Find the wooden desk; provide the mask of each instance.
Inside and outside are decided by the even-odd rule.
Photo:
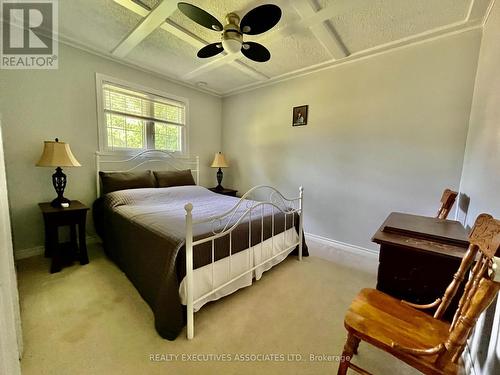
[[[420,304],[428,304],[443,296],[444,291],[453,278],[469,245],[467,232],[459,222],[399,213],[391,213],[371,240],[380,245],[379,264],[377,279],[377,289],[397,298]],[[455,298],[450,305],[444,317],[447,321],[452,318],[465,284],[465,280]]]

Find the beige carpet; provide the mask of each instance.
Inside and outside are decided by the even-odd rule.
[[[351,300],[362,287],[375,286],[375,275],[364,272],[315,257],[305,258],[302,263],[290,258],[264,275],[262,279],[253,285],[219,301],[207,305],[195,315],[195,338],[189,342],[185,337],[185,330],[174,342],[161,339],[154,329],[151,311],[122,272],[103,255],[99,245],[92,245],[90,251],[90,264],[85,266],[75,265],[53,275],[48,274],[49,261],[41,256],[19,261],[18,268],[25,348],[22,364],[23,374],[208,374],[336,374],[338,363],[327,357],[311,359],[311,354],[319,356],[335,356],[341,353],[345,338],[343,315]],[[414,374],[418,372],[382,352],[362,343],[355,361],[375,374]],[[206,361],[200,356],[195,361],[191,355],[205,355]],[[150,356],[155,356],[161,361],[152,361]],[[310,242],[313,252],[315,244]],[[252,360],[259,354],[258,361]]]

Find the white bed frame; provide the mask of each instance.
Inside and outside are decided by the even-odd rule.
[[[194,304],[217,292],[237,280],[263,266],[267,263],[297,247],[299,251],[298,260],[302,261],[303,235],[303,188],[299,187],[299,196],[295,198],[287,198],[276,189],[266,185],[261,185],[253,188],[243,195],[235,205],[223,214],[203,220],[195,220],[192,213],[193,205],[189,202],[185,204],[186,218],[186,236],[185,240],[186,256],[187,328],[187,338],[191,340],[194,336]],[[219,286],[214,287],[215,240],[229,235],[229,266],[231,271],[232,251],[232,231],[248,216],[249,236],[249,257],[253,257],[253,250],[257,245],[251,246],[252,230],[252,221],[260,216],[261,222],[260,231],[261,239],[260,243],[261,247],[264,240],[264,220],[266,207],[271,208],[271,234],[272,248],[274,248],[274,224],[275,212],[284,214],[284,234],[287,228],[287,217],[291,216],[292,221],[296,213],[299,218],[299,227],[298,240],[272,256],[257,264]],[[178,170],[186,169],[190,167],[196,178],[196,184],[199,184],[199,157],[196,156],[195,160],[180,158],[169,152],[154,150],[146,150],[126,159],[119,160],[106,154],[96,152],[96,176],[97,196],[100,197],[100,186],[99,171],[118,172],[130,172],[150,163],[163,163],[163,168],[166,166]],[[211,242],[212,246],[212,285],[211,290],[195,300],[193,289],[193,249],[196,245]],[[205,223],[212,224],[212,231],[213,235],[196,241],[193,238],[193,226]],[[126,169],[101,169],[103,164],[119,165],[120,164],[136,164]],[[266,200],[256,201],[252,199],[256,194],[260,196],[264,193],[269,193]]]
[[[158,164],[163,168],[166,166],[176,170],[180,170],[191,169],[191,172],[195,174],[195,181],[198,186],[199,182],[199,156],[196,156],[194,160],[187,158],[182,158],[170,152],[159,150],[145,150],[125,159],[120,159],[120,155],[114,155],[109,153],[95,152],[96,170],[96,186],[97,198],[100,198],[100,181],[99,172],[130,172],[148,164]],[[111,166],[116,165],[125,165],[130,167],[123,169],[102,169],[102,165],[109,165]]]

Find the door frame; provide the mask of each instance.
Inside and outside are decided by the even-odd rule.
[[[3,332],[0,336],[0,373],[16,375],[21,374],[20,365],[20,360],[23,344],[22,337],[20,313],[16,274],[14,262],[10,220],[8,200],[3,146],[1,114],[0,115],[0,332]]]

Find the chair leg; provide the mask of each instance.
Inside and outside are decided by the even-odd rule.
[[[343,360],[341,360],[339,366],[337,375],[345,375],[349,367],[349,363],[356,352],[360,341],[361,340],[350,333],[349,332],[347,338],[342,355]]]
[[[361,340],[356,337],[353,336],[354,343],[353,348],[353,354],[356,355],[358,354],[358,348]]]

